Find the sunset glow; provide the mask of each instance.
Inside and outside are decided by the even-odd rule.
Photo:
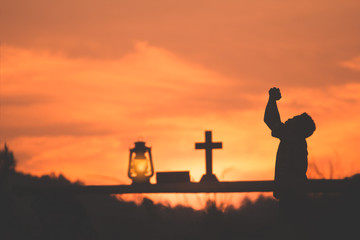
[[[36,175],[61,173],[72,181],[79,180],[87,184],[130,184],[131,180],[127,177],[129,150],[141,138],[152,150],[155,171],[190,171],[192,181],[198,181],[205,172],[205,155],[203,150],[195,150],[194,142],[204,142],[204,130],[212,130],[214,141],[223,141],[223,150],[214,150],[213,169],[220,181],[259,180],[273,180],[278,139],[272,138],[263,118],[269,87],[280,87],[283,97],[278,103],[282,121],[306,111],[314,120],[318,130],[308,139],[309,163],[308,178],[343,178],[360,172],[359,151],[360,139],[360,40],[359,1],[261,1],[254,2],[228,1],[223,2],[209,1],[174,1],[135,1],[104,3],[100,1],[40,1],[4,1],[1,15],[0,144],[6,143],[17,159],[17,170]],[[179,203],[199,207],[205,195],[149,195],[154,200],[175,205]],[[240,194],[216,196],[222,201],[238,205]],[[138,195],[122,196],[126,199],[137,199]],[[155,176],[150,181],[155,184]]]

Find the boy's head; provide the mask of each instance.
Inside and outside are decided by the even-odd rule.
[[[307,113],[302,113],[304,114],[298,115],[288,120],[285,122],[285,126],[297,137],[306,138],[311,136],[315,130],[316,128],[315,124],[313,120]]]

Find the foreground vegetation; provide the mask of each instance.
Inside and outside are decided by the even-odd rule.
[[[275,239],[352,239],[358,235],[358,231],[360,207],[360,192],[346,192],[334,194],[325,194],[309,195],[294,207],[295,211],[284,215],[279,213],[278,202],[272,198],[260,196],[256,201],[245,199],[240,208],[218,208],[214,202],[208,201],[204,210],[195,210],[189,207],[179,206],[173,208],[159,204],[154,204],[150,199],[144,198],[140,205],[130,202],[123,201],[113,196],[101,195],[87,195],[33,194],[16,192],[14,187],[19,185],[38,186],[42,185],[53,186],[77,184],[82,183],[72,183],[62,176],[47,176],[37,177],[20,173],[15,171],[15,161],[6,162],[2,161],[0,165],[0,239],[128,239]],[[355,175],[350,180],[359,182],[359,175]]]

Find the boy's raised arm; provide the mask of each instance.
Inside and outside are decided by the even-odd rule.
[[[269,98],[265,111],[264,117],[264,121],[271,130],[272,130],[277,127],[280,126],[281,122],[280,116],[276,102],[276,101],[281,99],[281,94],[279,89],[274,87],[269,90]]]

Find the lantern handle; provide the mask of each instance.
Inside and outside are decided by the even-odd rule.
[[[149,154],[150,161],[151,167],[151,175],[148,177],[151,178],[154,174],[153,161],[152,160],[151,147],[148,147],[146,148]]]
[[[128,173],[128,177],[132,179],[131,174],[131,170],[130,172],[131,168],[131,164],[130,166],[131,162],[131,158],[134,151],[134,149],[130,149],[129,162]]]

